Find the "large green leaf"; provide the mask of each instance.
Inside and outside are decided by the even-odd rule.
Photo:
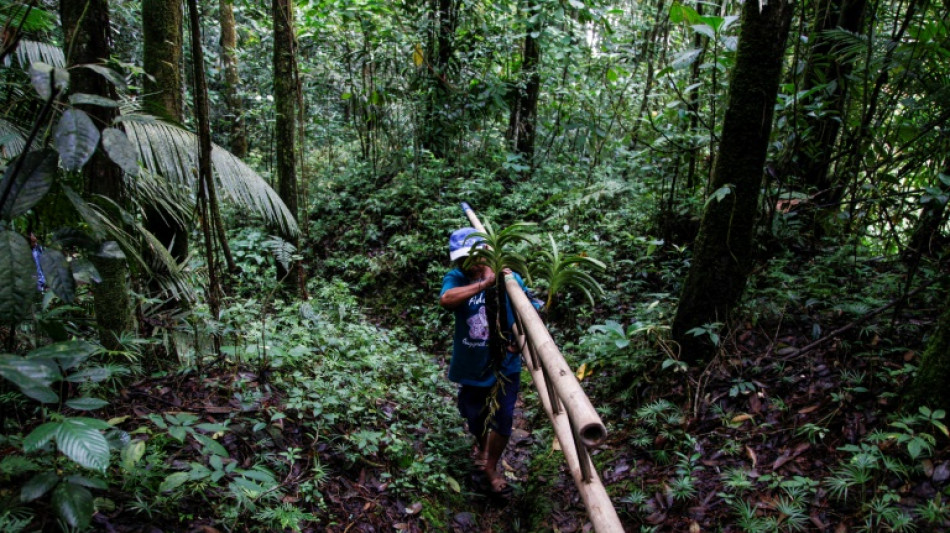
[[[28,358],[33,359],[52,359],[56,361],[63,370],[68,370],[74,367],[92,355],[98,350],[97,346],[89,342],[80,340],[74,340],[50,344],[33,350],[28,354]]]
[[[127,173],[133,176],[137,176],[139,172],[138,159],[138,155],[134,145],[129,140],[125,133],[121,130],[114,128],[106,128],[102,133],[102,144],[110,158],[114,162]]]
[[[81,397],[68,400],[65,402],[67,407],[78,410],[95,410],[107,406],[109,402],[98,398],[86,397]]]
[[[24,438],[22,444],[24,452],[28,453],[37,450],[43,446],[53,438],[59,430],[60,422],[47,422],[37,427],[28,435]]]
[[[95,510],[93,497],[90,491],[81,485],[70,483],[62,483],[54,489],[52,497],[52,504],[57,513],[66,523],[75,528],[84,528],[88,526]]]
[[[93,154],[100,140],[100,132],[88,115],[79,109],[68,109],[63,114],[54,131],[54,143],[60,155],[63,167],[68,171],[76,171],[81,169]]]
[[[75,296],[75,282],[69,268],[69,264],[65,256],[59,250],[48,249],[43,252],[40,258],[41,267],[45,276],[46,285],[61,299],[67,303],[72,303]]]
[[[0,354],[0,375],[9,380],[21,386],[49,386],[55,381],[59,381],[62,377],[57,366],[47,359],[26,358],[8,354]]]
[[[54,90],[61,92],[68,86],[69,78],[68,72],[63,69],[52,66],[43,62],[33,62],[30,67],[30,74],[31,82],[38,95],[44,100],[48,100],[52,95]]]
[[[20,499],[24,502],[29,502],[39,498],[48,492],[59,482],[60,478],[55,471],[48,471],[36,475],[24,484],[21,489]]]
[[[0,322],[17,322],[28,314],[36,289],[35,272],[35,265],[28,242],[18,233],[10,231],[0,231]]]
[[[40,201],[49,191],[56,173],[56,154],[52,150],[46,149],[41,151],[33,151],[22,156],[23,160],[18,173],[13,175],[18,163],[12,163],[7,166],[3,179],[0,183],[0,191],[6,190],[9,185],[10,192],[6,200],[0,208],[0,219],[10,220],[26,212]],[[13,184],[8,184],[11,179]]]
[[[104,472],[109,462],[109,445],[100,430],[86,423],[87,419],[67,418],[62,422],[56,435],[57,445],[60,451],[77,463],[84,467]]]

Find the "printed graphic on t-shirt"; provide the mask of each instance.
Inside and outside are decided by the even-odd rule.
[[[469,331],[469,338],[483,341],[489,339],[488,322],[486,313],[486,309],[483,305],[477,314],[468,319]]]

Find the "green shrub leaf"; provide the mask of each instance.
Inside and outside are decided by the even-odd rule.
[[[53,471],[49,471],[38,474],[25,483],[21,489],[20,499],[24,502],[29,502],[38,499],[52,489],[60,480],[59,476]]]
[[[139,172],[137,150],[123,131],[115,128],[108,128],[102,131],[102,143],[104,148],[110,159],[114,162],[127,173],[133,176],[137,176]]]
[[[109,445],[100,430],[86,423],[88,419],[70,418],[62,422],[56,436],[58,448],[63,453],[82,466],[91,469],[102,471],[108,466],[109,458]]]
[[[141,460],[145,453],[146,449],[146,444],[144,440],[136,439],[125,446],[121,452],[121,465],[124,470],[128,471],[132,470],[137,463]]]
[[[49,422],[41,425],[36,428],[28,435],[24,439],[22,444],[24,452],[32,452],[42,447],[54,437],[59,429],[60,422]]]
[[[57,158],[54,150],[47,149],[40,151],[33,151],[21,156],[23,160],[18,173],[14,175],[17,165],[15,161],[7,166],[3,179],[0,183],[0,190],[5,190],[9,180],[13,180],[8,198],[0,208],[0,219],[10,220],[25,213],[40,201],[47,193],[52,185],[57,167]]]
[[[86,341],[77,340],[75,341],[65,341],[52,344],[33,350],[27,355],[30,360],[54,359],[65,371],[73,368],[85,360],[96,352],[98,348],[93,344]],[[61,378],[57,375],[57,379]]]
[[[28,242],[18,233],[10,231],[0,231],[0,322],[6,322],[11,323],[20,321],[26,315],[29,310],[33,295],[36,290],[35,267]]]
[[[66,482],[90,488],[105,490],[108,489],[108,485],[104,480],[96,478],[90,478],[79,475],[71,475],[66,478]]]
[[[104,407],[110,403],[102,399],[87,397],[83,397],[81,398],[75,398],[65,402],[68,407],[79,410],[95,410]]]
[[[177,472],[168,476],[161,484],[159,488],[160,492],[171,492],[179,487],[189,480],[189,473],[185,472]]]
[[[62,483],[53,491],[52,500],[53,507],[61,518],[72,527],[79,528],[87,527],[94,512],[94,502],[93,497],[89,490],[80,485],[69,483]]]
[[[42,62],[34,62],[30,67],[30,74],[31,82],[38,95],[44,100],[48,100],[52,95],[52,90],[54,87],[61,92],[68,86],[69,76],[67,71]]]
[[[63,114],[54,131],[54,143],[60,155],[63,167],[68,171],[76,171],[82,168],[95,151],[100,139],[100,133],[93,122],[86,113],[77,109],[68,109]]]
[[[40,261],[46,280],[46,285],[61,299],[67,303],[72,303],[75,296],[75,283],[67,261],[65,256],[57,250],[46,249],[41,256]]]

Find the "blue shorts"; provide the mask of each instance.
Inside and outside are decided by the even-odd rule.
[[[495,386],[482,387],[469,385],[461,385],[458,395],[458,406],[460,414],[468,423],[468,431],[477,438],[481,438],[489,428],[504,436],[511,436],[513,424],[513,413],[520,386],[520,373],[513,373],[502,379],[496,395],[497,407],[494,413],[490,413],[489,397]]]

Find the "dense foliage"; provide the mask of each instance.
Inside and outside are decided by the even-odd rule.
[[[941,3],[811,0],[793,5],[771,126],[753,217],[727,217],[725,255],[743,254],[742,296],[724,315],[684,332],[712,350],[709,358],[683,352],[671,332],[704,214],[736,205],[737,182],[717,168],[740,44],[741,3],[585,0],[462,1],[304,0],[293,2],[292,71],[275,84],[273,6],[257,0],[197,1],[214,143],[212,184],[199,179],[195,83],[185,83],[183,120],[152,116],[138,2],[88,1],[84,12],[108,20],[110,56],[83,66],[72,61],[90,36],[64,31],[60,2],[0,0],[4,31],[0,128],[0,454],[0,531],[132,530],[144,522],[165,530],[290,531],[446,530],[579,531],[587,521],[525,375],[517,435],[504,463],[515,494],[501,505],[469,484],[468,443],[444,375],[452,318],[437,306],[450,231],[467,224],[458,205],[470,202],[505,245],[492,260],[517,265],[546,304],[544,318],[608,426],[610,438],[594,459],[627,531],[935,531],[950,528],[950,439],[945,420],[947,356],[946,205],[950,188],[947,6]],[[190,233],[188,257],[172,257],[170,243],[146,229],[157,210]],[[277,140],[277,87],[297,92],[280,113],[298,128],[291,147]],[[94,156],[123,177],[116,194],[90,187]],[[129,303],[128,328],[103,323],[110,299]],[[296,191],[289,202],[276,168],[295,159]],[[222,193],[220,222],[203,210],[207,186]],[[753,236],[747,249],[732,249],[727,239],[739,228]],[[223,33],[231,13],[237,40],[231,64]],[[297,286],[279,279],[301,264]],[[96,94],[77,90],[77,79],[104,90]],[[528,112],[533,83],[539,84],[535,111]]]

